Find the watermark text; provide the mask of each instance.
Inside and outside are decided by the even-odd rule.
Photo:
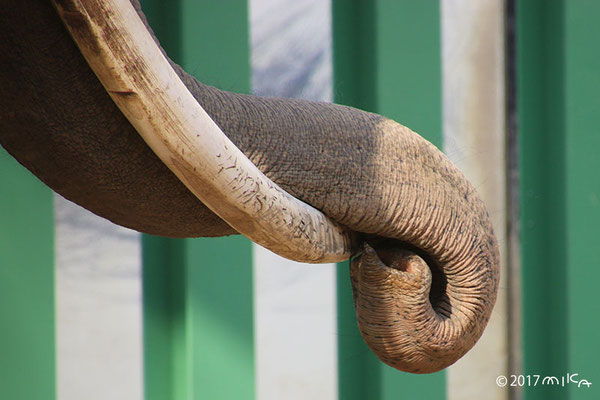
[[[557,376],[546,376],[534,374],[530,375],[501,375],[496,378],[496,384],[500,387],[510,386],[513,387],[521,387],[525,386],[529,387],[542,386],[551,386],[564,387],[569,385],[573,385],[579,388],[590,388],[593,383],[576,373],[566,373],[565,375]]]

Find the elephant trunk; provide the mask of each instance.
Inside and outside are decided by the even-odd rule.
[[[287,257],[303,261],[315,261],[348,257],[354,242],[352,232],[362,234],[367,241],[359,258],[353,261],[351,271],[358,322],[365,341],[381,360],[398,369],[416,373],[434,372],[452,364],[469,350],[481,335],[491,313],[498,285],[498,251],[488,213],[473,187],[437,148],[409,129],[386,118],[347,107],[291,100],[260,98],[223,92],[200,84],[175,65],[175,71],[187,86],[177,82],[161,83],[158,89],[135,86],[162,74],[152,69],[159,59],[170,68],[143,25],[129,36],[124,33],[133,27],[132,9],[124,7],[122,22],[118,27],[119,14],[114,12],[109,24],[102,21],[104,3],[92,3],[86,10],[78,1],[60,0],[59,12],[76,40],[84,39],[80,48],[117,104],[160,158],[202,201],[239,232]],[[143,62],[136,60],[133,46],[144,35],[153,55]],[[172,120],[155,122],[156,116],[178,114],[180,102],[197,111]],[[155,99],[180,84],[172,107],[164,100]],[[127,65],[138,65],[134,70],[148,68],[141,77],[124,82],[132,69]],[[221,131],[229,132],[246,152],[241,153]],[[122,37],[125,43],[104,44],[105,38]],[[197,139],[206,131],[215,131],[220,137]],[[295,135],[296,149],[289,149],[289,134]],[[156,105],[156,110],[143,118],[142,111]],[[113,24],[119,35],[104,33]],[[309,211],[292,211],[295,203]],[[223,148],[214,147],[212,141],[226,143]],[[83,31],[82,26],[91,27],[91,34]],[[230,168],[234,174],[221,179]],[[259,171],[273,177],[276,185]],[[288,198],[286,190],[300,199]],[[97,10],[99,15],[96,21],[91,13]],[[338,144],[342,136],[347,144],[342,146]],[[132,55],[132,60],[123,61],[123,57]],[[106,63],[105,54],[113,54]]]
[[[351,262],[351,277],[358,323],[364,339],[368,345],[382,361],[398,369],[415,373],[426,373],[438,371],[452,364],[465,354],[478,341],[489,318],[495,301],[499,278],[499,255],[491,223],[482,202],[470,184],[438,151],[415,135],[413,139],[423,143],[416,147],[424,147],[418,156],[422,160],[401,173],[407,180],[399,180],[400,189],[392,195],[396,200],[396,207],[391,209],[394,233],[387,231],[383,234],[396,240],[367,239],[362,254]],[[411,174],[432,179],[418,182],[409,180]]]
[[[251,158],[263,169],[270,172],[282,187],[311,204],[337,222],[361,234],[364,244],[361,255],[352,262],[351,272],[358,323],[365,341],[382,361],[401,370],[417,373],[433,372],[451,365],[469,350],[481,336],[494,306],[499,282],[499,254],[489,215],[477,192],[460,171],[434,146],[404,126],[380,116],[341,106],[272,99],[252,100],[246,96],[231,95],[254,115],[263,115],[259,123],[276,137],[275,132],[293,132],[306,138],[303,158],[289,157],[296,169],[281,167],[282,161],[265,160],[260,151],[251,151]],[[270,152],[285,152],[275,137]],[[334,146],[340,137],[344,138],[345,146]],[[272,114],[271,109],[278,109],[279,118]]]
[[[224,92],[201,84],[175,65],[175,72],[218,126],[259,170],[292,195],[325,214],[342,235],[358,236],[364,245],[352,248],[352,241],[345,241],[343,253],[362,252],[352,263],[351,274],[359,326],[368,345],[385,362],[397,368],[416,373],[433,372],[453,363],[474,345],[484,329],[495,300],[499,276],[499,256],[491,224],[482,201],[463,175],[432,145],[408,129],[383,117],[344,106],[295,100],[254,97]],[[17,40],[0,41],[0,47],[19,50],[5,53],[8,61],[2,76],[18,76],[19,80],[6,79],[2,100],[5,118],[0,118],[0,141],[37,175],[56,190],[98,214],[137,230],[172,236],[219,236],[235,232],[193,197],[142,142],[92,74],[44,2],[31,2],[28,16],[40,19],[26,28],[5,16],[2,28],[9,38],[33,38],[26,46]],[[112,94],[127,103],[137,96],[132,91],[117,90]],[[58,53],[65,58],[42,55]],[[300,237],[308,231],[300,226]],[[30,44],[42,45],[43,52]]]
[[[416,373],[434,372],[450,365],[471,349],[483,332],[495,303],[500,273],[498,248],[488,212],[475,189],[458,169],[433,145],[409,129],[385,117],[344,106],[287,99],[260,98],[223,92],[189,80],[187,84],[207,110],[224,130],[233,134],[234,140],[257,166],[291,194],[310,204],[338,223],[358,233],[364,243],[360,257],[353,259],[351,271],[358,322],[365,341],[381,360],[398,369]],[[221,117],[225,111],[237,114],[244,122],[233,123]],[[301,149],[290,147],[291,141]]]

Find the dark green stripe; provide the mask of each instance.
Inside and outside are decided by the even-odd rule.
[[[597,49],[600,36],[600,3],[592,1],[539,1],[517,2],[517,80],[519,128],[523,302],[524,373],[561,378],[568,373],[579,373],[577,379],[586,378],[595,383],[600,381],[596,358],[600,351],[595,331],[600,327],[600,307],[595,294],[595,283],[600,277],[600,181],[597,174],[600,169],[600,96],[600,54]],[[599,398],[598,386],[591,390],[571,384],[564,387],[525,387],[525,398],[532,399]]]
[[[567,309],[565,236],[565,166],[564,83],[564,26],[562,1],[544,1],[518,2],[517,15],[518,103],[521,189],[521,247],[522,257],[524,374],[558,375],[566,373],[566,313]],[[526,399],[564,399],[565,391],[541,387],[536,390],[525,389]]]
[[[22,167],[0,147],[0,399],[52,400],[56,398],[54,270],[54,229],[53,198],[52,191]]]
[[[566,232],[567,280],[569,293],[567,342],[569,372],[580,374],[576,379],[584,378],[593,383],[592,389],[569,386],[570,398],[575,399],[600,399],[600,368],[598,364],[600,353],[600,342],[597,335],[600,330],[600,303],[597,285],[600,280],[600,42],[600,2],[591,0],[565,1],[566,35],[565,39],[566,49],[565,65],[566,75],[565,123],[566,133],[566,185],[567,227]]]
[[[254,395],[254,375],[252,273],[251,243],[243,237],[190,239],[180,240],[144,236],[144,323],[145,391],[147,400],[162,400],[234,398],[252,399]],[[162,44],[173,59],[204,83],[238,92],[250,92],[250,74],[248,40],[247,6],[245,1],[203,2],[184,0],[169,3],[147,0],[144,4],[146,14]]]

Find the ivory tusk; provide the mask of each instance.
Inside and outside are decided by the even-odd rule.
[[[197,102],[179,78],[158,47],[128,0],[53,0],[61,18],[90,66],[122,112],[156,154],[201,201],[236,230],[257,243],[286,258],[304,262],[333,262],[347,259],[351,256],[353,245],[352,233],[309,205],[293,197],[264,175],[227,137]]]

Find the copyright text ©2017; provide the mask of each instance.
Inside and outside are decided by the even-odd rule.
[[[518,387],[527,386],[531,387],[538,386],[556,386],[563,387],[569,385],[574,385],[580,388],[588,388],[592,386],[592,382],[580,377],[578,373],[573,374],[569,373],[561,376],[544,376],[535,374],[531,375],[508,375],[510,376],[501,375],[496,378],[496,384],[500,387],[511,386]]]

